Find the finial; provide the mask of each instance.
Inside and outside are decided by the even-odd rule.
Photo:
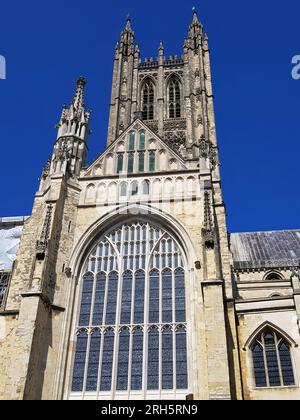
[[[196,7],[195,6],[192,8],[193,16],[193,22],[198,22],[198,15]]]
[[[127,14],[126,21],[126,30],[131,30],[131,19],[130,14]]]
[[[77,89],[75,95],[75,96],[72,102],[74,106],[76,109],[83,108],[84,108],[84,88],[86,84],[87,83],[85,78],[82,76],[78,78],[77,83]]]
[[[80,76],[77,81],[77,86],[80,87],[84,87],[86,84],[87,83],[85,78],[82,76]]]

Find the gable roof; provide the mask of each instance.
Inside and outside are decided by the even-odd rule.
[[[288,231],[253,232],[245,233],[235,233],[230,235],[230,246],[234,261],[234,268],[238,269],[257,268],[266,268],[285,267],[300,266],[300,230],[292,230]]]
[[[162,143],[163,143],[165,149],[168,150],[173,157],[174,158],[180,161],[181,164],[185,166],[185,162],[181,155],[174,150],[157,134],[141,119],[137,119],[131,123],[124,132],[117,137],[111,144],[106,147],[100,155],[89,165],[83,169],[87,173],[93,169],[99,163],[103,156],[113,150],[117,143],[121,140],[134,129],[144,130],[149,132],[154,139]],[[139,125],[139,128],[136,127]]]

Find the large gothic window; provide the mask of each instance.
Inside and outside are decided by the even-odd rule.
[[[142,116],[143,120],[153,120],[154,118],[154,86],[151,80],[147,79],[144,83],[142,89]]]
[[[165,391],[170,392],[176,397],[178,392],[184,396],[188,388],[187,345],[185,270],[180,249],[175,240],[165,231],[148,223],[134,223],[124,225],[98,240],[85,264],[81,280],[81,296],[76,331],[76,339],[72,386],[72,393],[87,395],[106,393],[113,397],[117,394],[130,396],[132,392],[145,396],[149,392],[155,395],[163,396]]]
[[[295,385],[290,345],[286,340],[274,331],[270,329],[265,329],[255,340],[252,346],[253,365],[255,378],[256,387],[273,387],[290,386]]]
[[[168,87],[168,91],[169,111],[169,118],[173,119],[174,118],[180,118],[181,116],[181,85],[178,79],[175,76],[170,79]]]

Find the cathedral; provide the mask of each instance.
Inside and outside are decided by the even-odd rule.
[[[21,400],[300,400],[300,231],[251,232],[230,234],[227,229],[225,206],[222,195],[219,154],[216,134],[209,43],[195,9],[181,55],[166,57],[163,42],[160,42],[156,57],[142,60],[129,17],[115,49],[109,122],[106,148],[91,165],[86,163],[91,112],[86,107],[84,97],[86,79],[80,77],[70,106],[63,106],[52,155],[42,171],[30,217],[0,218],[0,399]]]

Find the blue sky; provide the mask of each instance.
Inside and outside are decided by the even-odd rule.
[[[253,0],[249,1],[231,0],[189,1],[170,0],[145,2],[134,0],[113,0],[104,2],[97,0],[54,0],[50,2],[34,0],[14,1],[1,4],[0,39],[0,55],[5,56],[7,64],[7,80],[0,80],[1,191],[0,216],[29,215],[42,167],[51,153],[56,134],[54,127],[58,121],[63,103],[69,102],[74,92],[76,78],[81,74],[88,78],[86,97],[87,105],[92,108],[92,135],[89,140],[89,161],[93,160],[104,147],[106,140],[108,109],[110,96],[114,47],[124,23],[126,15],[130,13],[142,56],[156,56],[160,39],[164,40],[167,55],[182,53],[182,44],[192,17],[191,10],[194,5],[209,37],[211,52],[217,126],[222,166],[223,192],[227,207],[229,231],[244,231],[300,228],[299,160],[300,150],[300,81],[291,79],[292,57],[300,54],[299,20],[300,10],[299,0],[280,1],[276,0]]]

